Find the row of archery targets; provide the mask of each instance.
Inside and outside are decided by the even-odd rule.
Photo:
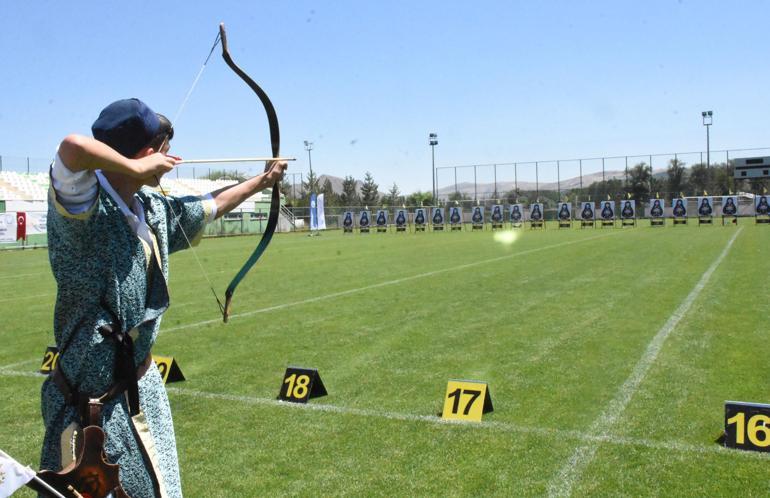
[[[723,225],[728,221],[736,224],[738,217],[754,217],[756,223],[770,223],[770,206],[767,195],[759,195],[747,198],[733,195],[715,197],[706,195],[697,197],[680,197],[667,201],[663,199],[651,199],[646,203],[637,205],[634,199],[577,202],[579,203],[560,202],[546,215],[545,203],[535,202],[530,204],[516,203],[508,205],[494,204],[488,208],[478,205],[466,210],[463,206],[399,208],[392,210],[384,209],[375,210],[345,211],[342,216],[342,228],[345,233],[351,233],[356,229],[363,234],[372,231],[384,232],[393,227],[398,231],[406,232],[411,228],[417,231],[424,231],[429,228],[434,231],[451,230],[462,230],[466,225],[476,229],[503,229],[506,223],[512,228],[517,228],[528,222],[532,228],[544,228],[546,219],[558,221],[560,227],[571,227],[573,222],[579,223],[581,227],[600,226],[615,226],[618,220],[621,226],[635,225],[637,219],[648,218],[652,226],[665,226],[666,219],[672,219],[674,225],[687,223],[688,219],[696,219],[699,224],[712,224],[714,217],[721,217]]]

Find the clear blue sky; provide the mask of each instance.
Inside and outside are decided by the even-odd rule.
[[[403,192],[431,189],[429,132],[437,132],[436,166],[699,150],[706,149],[700,111],[714,110],[711,149],[770,146],[767,51],[770,4],[763,2],[628,1],[624,2],[396,1],[145,2],[9,1],[0,2],[2,62],[0,118],[0,156],[50,158],[62,137],[71,132],[87,133],[101,108],[117,98],[140,97],[157,111],[173,117],[209,50],[221,20],[226,23],[233,58],[271,95],[281,123],[283,154],[298,156],[292,172],[307,172],[308,166],[302,140],[314,141],[313,166],[316,172],[360,178],[369,170],[384,192],[395,181]],[[176,126],[173,152],[187,158],[269,154],[266,120],[258,101],[227,67],[216,52]]]

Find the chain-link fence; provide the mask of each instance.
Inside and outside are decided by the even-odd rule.
[[[708,172],[705,177],[682,185],[686,195],[693,195],[701,193],[695,190],[711,190],[719,194],[727,194],[729,190],[755,191],[765,186],[765,181],[733,181],[731,161],[738,157],[770,156],[770,147],[743,149],[717,150],[708,152],[687,152],[539,161],[507,162],[492,164],[471,164],[436,167],[438,200],[469,200],[474,201],[523,199],[528,200],[551,198],[557,201],[563,199],[565,195],[577,196],[583,199],[622,195],[634,188],[637,194],[644,192],[648,198],[658,194],[667,198],[680,195],[679,191],[671,190],[671,184],[668,180],[667,169],[673,162],[681,167],[706,166]],[[641,165],[646,171],[634,169]],[[640,180],[645,185],[637,185]]]

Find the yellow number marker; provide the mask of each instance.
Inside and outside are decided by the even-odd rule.
[[[491,399],[486,382],[474,381],[450,380],[447,385],[442,416],[443,419],[452,420],[460,420],[480,422],[483,414],[493,411]]]

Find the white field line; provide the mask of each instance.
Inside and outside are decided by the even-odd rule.
[[[663,442],[643,439],[615,437],[608,435],[592,435],[579,432],[548,428],[524,426],[510,423],[490,421],[479,423],[472,423],[444,420],[435,415],[419,415],[318,404],[301,404],[279,401],[275,399],[206,392],[183,388],[167,387],[167,391],[173,395],[187,396],[219,401],[230,401],[244,404],[280,407],[291,409],[305,410],[390,420],[457,426],[471,430],[495,430],[525,434],[533,434],[545,437],[554,437],[560,439],[567,437],[587,442],[596,443],[606,442],[613,444],[629,446],[639,446],[654,449],[666,449],[686,453],[738,455],[750,455],[754,458],[769,459],[770,455],[760,453],[737,451],[731,451],[719,445],[703,446],[671,441]]]
[[[34,359],[26,359],[28,360],[21,361],[11,364],[0,366],[0,371],[10,371],[18,367],[31,363],[40,361],[42,364],[42,359],[38,360]]]
[[[398,284],[409,281],[432,276],[453,271],[462,270],[469,268],[542,251],[593,240],[624,232],[617,231],[591,237],[536,248],[502,256],[446,268],[409,276],[398,279],[386,281],[362,287],[351,289],[314,297],[303,300],[291,302],[231,315],[231,318],[251,316],[257,314],[280,310],[288,308],[349,295],[374,289]],[[159,334],[221,322],[221,317],[159,330]]]
[[[726,256],[743,227],[740,227],[730,239],[723,250],[701,277],[695,286],[652,339],[643,355],[634,368],[631,374],[617,392],[616,396],[589,428],[588,436],[592,438],[601,438],[613,439],[610,433],[651,368],[668,337],[688,311],[708,282],[714,272]],[[553,497],[567,497],[571,495],[573,486],[579,481],[583,472],[593,459],[600,444],[585,444],[578,447],[557,474],[551,480],[548,487],[548,496]]]
[[[43,275],[45,273],[43,272],[35,272],[37,273],[16,274],[0,276],[0,280],[11,279],[21,278],[33,276]]]
[[[216,401],[227,401],[241,404],[310,411],[397,421],[412,422],[449,426],[469,430],[494,430],[513,433],[534,435],[561,440],[569,438],[593,444],[607,443],[622,446],[642,447],[657,450],[666,450],[696,454],[717,454],[739,458],[770,459],[770,454],[730,450],[716,444],[705,446],[673,441],[657,441],[639,438],[617,437],[606,434],[598,435],[587,434],[579,431],[517,425],[512,423],[492,421],[477,423],[444,420],[436,415],[420,415],[345,407],[313,403],[301,404],[279,401],[273,398],[266,398],[210,392],[167,386],[168,393],[173,396],[185,396]],[[28,371],[12,371],[1,368],[0,377],[22,377],[43,379],[45,375]]]
[[[36,299],[46,297],[55,296],[55,293],[44,293],[42,294],[30,295],[20,296],[9,298],[0,299],[0,302],[7,302],[23,300],[28,299]]]

